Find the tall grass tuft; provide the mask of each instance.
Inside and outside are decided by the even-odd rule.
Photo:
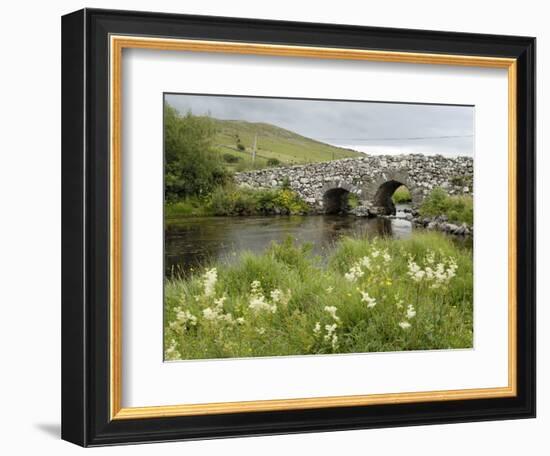
[[[448,217],[449,221],[460,223],[465,223],[469,225],[473,225],[473,199],[470,195],[456,196],[451,196],[444,190],[440,188],[434,188],[431,192],[424,200],[420,207],[419,211],[422,216],[433,216],[444,215]]]

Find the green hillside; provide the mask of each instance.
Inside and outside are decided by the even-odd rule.
[[[268,167],[326,161],[351,157],[357,157],[363,154],[349,149],[340,148],[305,137],[288,130],[266,123],[255,123],[243,121],[213,119],[216,130],[214,141],[215,148],[228,168],[238,171]],[[256,158],[252,162],[252,154],[255,135],[257,135]]]

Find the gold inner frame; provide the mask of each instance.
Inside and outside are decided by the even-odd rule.
[[[516,333],[517,303],[516,275],[517,261],[516,178],[517,63],[516,59],[476,56],[397,52],[248,43],[123,36],[111,35],[110,41],[110,277],[110,419],[131,419],[264,411],[288,410],[418,402],[510,397],[517,395],[517,337]],[[286,399],[139,407],[122,407],[121,401],[122,393],[122,335],[122,261],[121,250],[122,216],[121,197],[122,186],[121,139],[122,51],[129,48],[142,49],[279,56],[323,59],[356,60],[497,68],[507,69],[508,77],[508,282],[508,385],[504,387],[381,394]]]

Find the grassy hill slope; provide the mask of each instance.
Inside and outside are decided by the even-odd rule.
[[[243,121],[212,119],[216,127],[217,132],[214,141],[216,149],[220,154],[220,158],[225,161],[227,166],[236,171],[261,168],[269,166],[268,160],[272,159],[271,166],[277,166],[273,159],[278,160],[281,165],[299,164],[324,161],[361,156],[361,153],[348,149],[340,148],[305,137],[291,131],[266,123],[255,123]],[[252,163],[252,153],[255,135],[257,135],[257,146],[256,159]]]

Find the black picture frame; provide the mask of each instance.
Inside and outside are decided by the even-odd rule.
[[[62,20],[62,438],[84,447],[128,443],[357,429],[506,419],[535,417],[535,70],[535,38],[489,35],[214,17],[90,9],[85,9],[64,16]],[[392,51],[517,58],[517,220],[517,278],[517,395],[513,397],[257,412],[119,420],[110,420],[109,280],[109,38],[111,34],[164,37]]]

